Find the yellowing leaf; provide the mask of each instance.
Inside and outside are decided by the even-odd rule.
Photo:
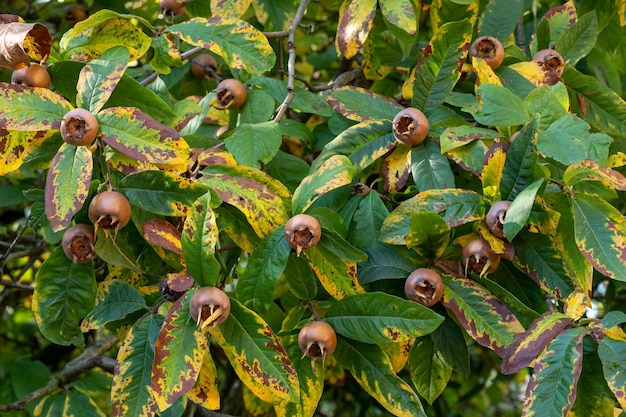
[[[342,13],[338,25],[336,43],[338,51],[347,59],[353,58],[358,52],[367,38],[372,27],[376,11],[377,4],[377,0],[345,0]]]

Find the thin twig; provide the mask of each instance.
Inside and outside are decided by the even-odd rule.
[[[89,346],[75,359],[71,361],[60,371],[51,376],[46,386],[31,392],[16,402],[0,405],[0,412],[16,410],[23,410],[29,402],[54,393],[58,388],[68,381],[72,380],[86,371],[102,363],[102,354],[113,347],[119,341],[114,335],[107,335],[94,344]]]
[[[180,57],[182,61],[190,58],[198,54],[204,50],[204,48],[198,46],[182,53]],[[147,86],[158,77],[158,72],[154,71],[148,76],[143,80],[139,83],[143,86]]]
[[[300,4],[289,29],[287,44],[288,54],[288,64],[287,95],[279,107],[274,118],[274,122],[278,123],[285,115],[290,104],[293,99],[295,91],[294,81],[295,79],[295,62],[296,58],[295,49],[295,37],[296,33],[310,0],[301,0]]]
[[[8,261],[9,255],[17,243],[20,238],[21,238],[25,231],[28,226],[28,221],[29,223],[30,215],[26,220],[21,226],[19,231],[3,255],[0,255],[0,274],[4,274],[4,267]]]
[[[30,292],[34,291],[34,287],[33,286],[16,283],[15,283],[10,280],[2,279],[0,281],[0,286],[1,286],[20,289],[30,291]]]

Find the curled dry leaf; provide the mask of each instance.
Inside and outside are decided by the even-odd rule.
[[[31,60],[38,61],[42,61],[46,60],[50,53],[52,40],[47,27],[39,23],[21,23],[12,21],[8,23],[0,24],[0,66],[12,69],[19,69],[29,64]]]

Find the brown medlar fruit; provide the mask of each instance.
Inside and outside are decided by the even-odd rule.
[[[192,59],[191,68],[190,70],[193,76],[198,79],[204,79],[209,78],[213,76],[217,70],[218,65],[216,59],[212,55],[208,54],[202,54]]]
[[[537,62],[543,66],[546,69],[550,71],[554,71],[557,77],[560,77],[563,71],[565,64],[563,59],[559,52],[553,49],[542,49],[537,52],[533,57],[533,61]]]
[[[177,17],[185,13],[185,6],[184,2],[180,2],[176,0],[159,0],[159,9],[162,15],[172,17],[172,18]]]
[[[506,213],[511,204],[511,201],[498,201],[492,205],[486,216],[486,223],[488,228],[493,235],[499,238],[504,238],[504,232],[503,230]]]
[[[66,143],[76,146],[86,146],[90,145],[98,133],[99,125],[95,116],[87,110],[82,108],[77,108],[70,111],[63,116],[60,127],[61,136]]]
[[[504,57],[504,48],[501,42],[497,38],[488,36],[483,36],[476,39],[471,45],[469,51],[470,56],[478,57],[484,59],[488,66],[494,70],[498,68],[502,64]]]
[[[131,207],[126,197],[120,193],[115,191],[105,191],[96,195],[92,200],[89,206],[88,215],[90,220],[99,227],[106,230],[113,229],[118,229],[122,228],[129,222],[131,213]]]
[[[200,287],[191,297],[189,306],[191,316],[199,327],[204,328],[210,325],[214,327],[225,321],[229,315],[230,311],[230,300],[227,294],[218,287]]]
[[[319,222],[315,217],[305,214],[299,214],[290,218],[285,225],[284,230],[284,234],[291,247],[295,249],[298,256],[303,249],[307,249],[316,245],[321,237],[321,227]]]
[[[482,239],[475,239],[468,242],[463,248],[462,255],[465,266],[465,275],[467,276],[468,270],[475,274],[482,276],[486,275],[496,270],[500,262],[500,257],[492,251],[488,243]]]
[[[65,19],[70,23],[74,24],[81,21],[85,20],[87,17],[87,11],[84,6],[77,4],[71,4],[67,9],[65,16]]]
[[[32,63],[29,65],[13,71],[11,78],[11,83],[19,85],[25,85],[30,87],[49,88],[51,83],[50,75],[45,67],[36,63]]]
[[[237,109],[243,106],[246,101],[247,95],[245,86],[238,80],[232,78],[223,80],[216,86],[217,104],[217,108],[221,110],[226,109]]]
[[[96,257],[96,253],[94,247],[95,241],[94,234],[94,230],[92,226],[85,224],[76,224],[65,231],[62,237],[61,245],[66,256],[75,263],[84,263],[88,262]]]
[[[421,144],[426,138],[429,128],[429,124],[428,120],[422,112],[415,108],[409,107],[398,112],[392,121],[394,138],[401,143],[410,146]]]
[[[412,272],[406,279],[404,289],[406,297],[410,300],[414,301],[427,307],[429,307],[437,303],[441,298],[443,294],[443,282],[440,274],[433,270],[428,268],[419,268]]]
[[[337,345],[337,337],[335,331],[328,323],[321,321],[313,321],[306,324],[300,331],[298,335],[298,344],[303,353],[303,357],[310,357],[312,360],[312,366],[314,366],[315,360],[321,357],[323,362],[326,356],[332,355]]]

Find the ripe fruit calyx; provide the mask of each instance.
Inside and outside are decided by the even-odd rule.
[[[411,146],[417,145],[423,142],[427,135],[429,128],[429,124],[428,120],[422,112],[415,108],[409,107],[398,112],[392,121],[393,127],[393,134],[396,140],[406,145]]]
[[[86,224],[76,224],[64,232],[61,243],[63,250],[67,257],[75,263],[84,263],[88,262],[96,257],[96,253],[94,248],[95,240],[93,227]]]
[[[476,39],[472,44],[469,51],[470,56],[478,57],[484,59],[488,66],[495,70],[502,64],[504,57],[504,48],[501,42],[497,38],[488,36],[483,36]]]
[[[404,289],[406,297],[411,300],[423,305],[429,307],[439,302],[443,294],[443,282],[440,274],[433,270],[428,268],[419,268],[411,273],[406,279]]]
[[[129,222],[131,213],[131,208],[129,203],[125,196],[118,192],[114,191],[105,191],[96,195],[92,200],[89,206],[88,215],[91,221],[98,227],[106,230],[123,228]]]
[[[496,270],[500,262],[500,257],[492,251],[488,243],[482,239],[475,239],[468,242],[463,248],[462,254],[465,267],[465,275],[467,276],[468,270],[482,277]]]
[[[64,141],[72,145],[79,146],[89,146],[98,133],[99,125],[95,116],[85,109],[77,108],[70,111],[63,116],[60,127],[60,132]]]
[[[298,337],[298,343],[300,348],[303,353],[303,357],[310,357],[312,360],[312,366],[314,366],[315,360],[321,357],[323,362],[326,356],[331,355],[335,350],[337,343],[337,337],[335,331],[328,323],[321,321],[312,321],[305,325],[300,331]]]
[[[229,315],[230,311],[230,300],[227,294],[218,287],[200,287],[191,297],[189,306],[191,316],[198,326],[202,328],[209,326],[215,327],[225,321]]]
[[[503,230],[506,213],[511,204],[511,201],[498,201],[492,205],[486,216],[486,219],[485,219],[487,226],[492,234],[497,237],[503,239],[504,237],[504,230]]]
[[[298,256],[303,249],[307,249],[316,245],[321,237],[321,227],[319,221],[312,216],[305,214],[299,214],[290,218],[285,225],[284,232],[285,236],[291,247],[295,249]]]
[[[217,85],[216,89],[217,103],[216,107],[221,110],[228,109],[237,109],[241,107],[245,104],[247,98],[246,87],[238,80],[232,78],[223,80]]]

